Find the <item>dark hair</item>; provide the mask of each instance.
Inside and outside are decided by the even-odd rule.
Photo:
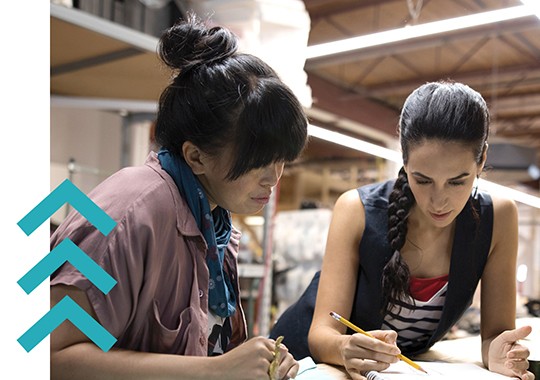
[[[182,144],[188,140],[208,154],[215,155],[226,146],[234,149],[234,161],[226,178],[233,180],[253,169],[263,167],[277,161],[293,162],[303,150],[307,140],[307,119],[301,105],[290,89],[281,81],[273,69],[257,57],[237,52],[237,39],[228,29],[221,27],[208,27],[191,13],[185,21],[180,21],[164,33],[160,40],[159,57],[176,72],[173,81],[161,94],[156,125],[156,142],[175,155],[182,156]]]
[[[486,103],[480,94],[464,84],[452,82],[431,82],[421,86],[410,94],[403,105],[399,123],[400,140],[404,164],[408,162],[410,150],[428,140],[438,140],[444,142],[456,141],[470,147],[478,164],[482,162],[489,131],[489,112]],[[388,232],[387,236],[393,255],[383,270],[382,278],[383,290],[383,312],[389,312],[397,302],[407,298],[412,299],[409,289],[410,272],[408,266],[401,258],[400,251],[405,243],[407,232],[407,220],[411,208],[416,202],[410,189],[406,172],[402,167],[389,197],[388,218]]]

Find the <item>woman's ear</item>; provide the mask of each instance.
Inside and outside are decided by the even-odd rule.
[[[488,148],[489,146],[487,142],[486,142],[483,149],[482,158],[481,162],[479,166],[479,172],[477,173],[477,177],[479,177],[483,170],[487,159],[487,154]]]
[[[195,145],[191,141],[186,141],[182,146],[182,151],[184,159],[190,167],[195,175],[199,175],[205,172],[205,161],[204,157],[206,155]]]

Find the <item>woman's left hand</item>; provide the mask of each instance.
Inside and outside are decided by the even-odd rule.
[[[298,372],[299,368],[299,364],[289,352],[287,348],[283,343],[279,345],[280,356],[280,360],[278,372],[278,378],[288,380],[286,379],[291,379],[295,378]]]
[[[495,372],[512,377],[517,377],[523,380],[534,380],[535,376],[531,372],[527,371],[529,364],[527,359],[529,355],[529,350],[525,347],[516,342],[526,337],[530,334],[532,330],[531,326],[524,326],[520,328],[506,331],[497,336],[491,343],[489,347],[489,370]]]

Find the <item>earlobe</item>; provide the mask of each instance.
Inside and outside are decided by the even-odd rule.
[[[182,146],[182,151],[184,159],[190,167],[195,175],[199,175],[204,173],[205,169],[203,156],[203,152],[195,145],[191,141],[186,141]]]
[[[488,143],[486,142],[484,146],[483,152],[482,155],[482,161],[481,163],[479,173],[478,171],[477,176],[478,178],[484,169],[485,164],[487,160]]]

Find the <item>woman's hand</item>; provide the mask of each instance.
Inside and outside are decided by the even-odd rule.
[[[289,352],[287,348],[284,344],[280,344],[279,348],[280,352],[280,362],[278,372],[280,380],[286,380],[295,378],[298,372],[299,368],[299,364]]]
[[[256,337],[249,340],[232,350],[216,358],[222,370],[219,372],[222,374],[221,379],[226,380],[269,380],[269,375],[268,373],[270,365],[274,358],[275,341],[262,337]],[[284,345],[280,345],[281,359],[278,372],[281,380],[285,380],[290,378],[296,376],[299,366],[287,349]]]
[[[389,367],[390,363],[397,363],[400,351],[396,345],[397,333],[392,330],[376,330],[370,332],[377,340],[362,334],[356,334],[350,335],[341,348],[341,354],[345,368],[353,380],[360,380],[365,378],[362,374],[370,370],[381,371]]]
[[[529,355],[529,350],[525,347],[516,342],[526,337],[531,333],[532,329],[530,326],[524,326],[520,328],[506,331],[497,336],[491,343],[489,347],[489,370],[495,372],[512,377],[517,377],[523,380],[534,380],[534,376],[531,372],[527,371],[529,364],[527,359]]]

